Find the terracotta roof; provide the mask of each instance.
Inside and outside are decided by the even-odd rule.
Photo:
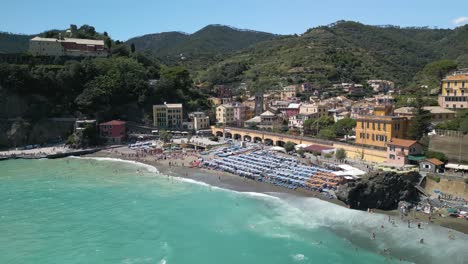
[[[453,76],[448,76],[444,79],[442,80],[445,81],[453,81],[464,80],[468,80],[468,75],[455,75]]]
[[[430,158],[425,160],[433,164],[439,166],[437,165],[441,165],[445,164],[441,161],[435,158]]]
[[[115,120],[111,120],[113,121],[109,121],[104,123],[100,123],[99,125],[122,125],[127,123],[125,121]]]
[[[333,147],[329,147],[320,145],[311,145],[309,146],[304,148],[305,151],[314,152],[320,152],[326,150],[330,150],[334,149]]]
[[[418,143],[417,141],[413,140],[409,140],[396,138],[392,138],[387,144],[387,145],[391,145],[405,147],[409,147],[413,145]]]

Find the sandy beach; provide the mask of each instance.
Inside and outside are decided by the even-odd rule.
[[[274,193],[285,193],[291,195],[305,197],[312,197],[345,207],[347,206],[341,201],[337,199],[329,199],[317,192],[302,189],[292,190],[248,179],[232,174],[224,172],[205,169],[191,168],[190,163],[199,158],[195,155],[190,155],[174,157],[170,159],[163,159],[157,160],[152,156],[130,156],[128,155],[135,152],[125,147],[108,150],[104,150],[86,156],[91,157],[105,157],[135,161],[156,167],[160,173],[171,176],[186,178],[201,182],[217,187],[242,192],[253,192],[269,194]],[[466,220],[449,217],[439,217],[434,214],[431,218],[430,223],[459,231],[468,235],[468,224]],[[409,215],[403,218],[404,221],[410,220],[415,226],[418,222],[425,223],[429,223],[428,215],[422,212],[417,212],[413,209]],[[389,211],[379,210],[374,210],[375,213],[385,214],[395,218],[400,218],[399,212],[396,210]]]

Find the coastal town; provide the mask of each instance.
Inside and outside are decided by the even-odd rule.
[[[151,201],[151,212],[165,212],[169,200],[174,200],[177,217],[161,216],[151,218],[144,207],[137,210],[149,222],[182,219],[180,212],[195,210],[200,204],[211,203],[217,189],[266,198],[264,203],[246,202],[232,193],[211,206],[229,211],[254,209],[262,213],[285,217],[286,224],[267,226],[274,231],[299,228],[292,233],[275,235],[290,242],[303,225],[290,220],[300,212],[315,219],[319,226],[331,231],[333,239],[314,238],[313,249],[336,243],[342,233],[352,254],[359,255],[363,247],[388,261],[415,262],[431,260],[431,255],[420,250],[428,245],[463,246],[468,230],[468,60],[465,53],[454,58],[436,53],[435,45],[428,51],[382,45],[384,38],[401,30],[402,39],[420,31],[429,34],[434,29],[368,25],[340,20],[335,23],[310,29],[302,35],[283,36],[212,24],[201,30],[211,37],[206,40],[196,33],[165,32],[160,35],[135,37],[125,41],[113,40],[107,32],[99,33],[89,24],[24,36],[27,48],[13,52],[0,52],[0,172],[5,172],[5,183],[12,184],[13,175],[31,174],[28,183],[38,183],[43,194],[32,188],[28,192],[58,199],[60,206],[67,206],[65,196],[98,194],[105,201],[112,201],[113,218],[122,230],[132,215],[117,207],[135,208],[146,201]],[[412,58],[431,53],[438,54],[410,64],[403,56],[377,61],[377,57],[389,56],[396,51],[413,52]],[[250,222],[235,223],[252,233],[259,232],[267,220],[255,219]],[[236,233],[223,228],[225,218],[214,216],[215,236]],[[114,205],[114,191],[129,191],[140,176],[143,182]],[[206,220],[196,220],[193,224],[179,223],[182,229],[195,229]],[[466,253],[454,249],[455,263],[464,263]],[[308,259],[301,253],[287,253],[294,263]],[[295,205],[290,213],[282,204],[265,201],[271,198]],[[357,34],[363,27],[384,34],[365,38],[368,32]],[[195,207],[180,201],[191,196],[199,198]],[[360,46],[349,46],[348,35],[366,44]],[[41,161],[54,162],[49,169],[36,169]],[[164,240],[160,245],[163,252],[172,252]],[[148,259],[148,263],[166,263],[165,255],[156,262]],[[195,184],[199,189],[183,187],[185,183]],[[406,244],[393,247],[403,236]],[[97,242],[94,254],[101,251]],[[309,232],[317,227],[306,225]],[[15,199],[7,197],[9,205]],[[152,241],[158,234],[144,241]]]

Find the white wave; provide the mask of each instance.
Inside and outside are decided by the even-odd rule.
[[[303,254],[294,254],[296,255],[292,255],[292,259],[297,262],[299,262],[309,259]]]
[[[159,263],[161,264],[165,264],[168,262],[164,259],[165,258],[161,259]]]
[[[142,167],[144,167],[148,171],[154,173],[158,173],[159,175],[159,172],[156,167],[143,163],[135,161],[128,160],[116,158],[100,157],[81,157],[71,156],[67,158],[87,159],[102,161],[119,162],[126,163],[136,165]]]
[[[317,227],[324,227],[358,245],[373,251],[380,252],[386,249],[390,249],[393,256],[418,263],[442,263],[449,259],[451,263],[468,263],[468,253],[466,249],[468,244],[468,236],[460,232],[450,231],[457,239],[451,240],[448,235],[450,230],[439,226],[430,224],[424,224],[422,229],[416,228],[416,223],[412,224],[413,228],[408,228],[407,223],[394,216],[395,226],[388,222],[388,216],[380,214],[371,214],[363,211],[353,210],[314,198],[300,198],[296,197],[284,200],[286,203],[277,204],[282,208],[276,211],[280,215],[274,220],[279,220],[285,225],[309,229]],[[376,234],[376,240],[370,239],[372,233]],[[425,244],[418,243],[422,237]]]

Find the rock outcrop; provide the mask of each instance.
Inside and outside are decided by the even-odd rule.
[[[419,200],[419,194],[415,187],[420,177],[419,172],[412,172],[403,174],[399,173],[391,172],[376,171],[363,176],[363,178],[355,182],[351,182],[340,186],[336,193],[338,199],[344,202],[354,209],[366,210],[369,208],[375,208],[385,210],[392,210],[398,208],[398,201],[415,202]]]

